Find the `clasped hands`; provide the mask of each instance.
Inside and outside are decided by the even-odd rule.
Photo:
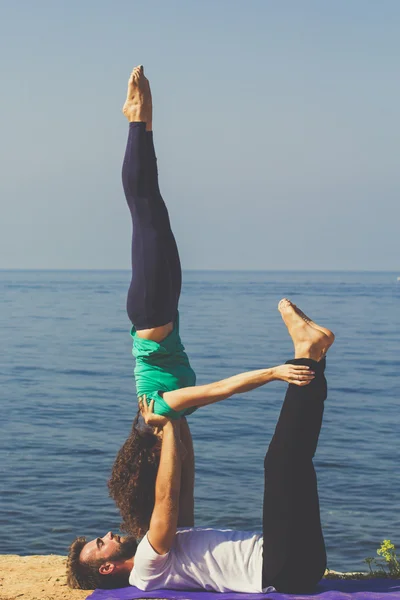
[[[164,416],[155,414],[154,411],[154,400],[151,400],[149,404],[148,404],[146,395],[139,397],[138,406],[144,421],[148,426],[153,428],[154,433],[159,436],[162,435],[163,427],[168,423],[180,428],[181,419],[177,420],[171,420]],[[180,439],[180,450],[181,460],[184,460],[187,454],[187,450]]]

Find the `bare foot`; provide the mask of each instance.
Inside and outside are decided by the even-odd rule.
[[[328,337],[330,342],[329,345],[330,346],[332,345],[335,339],[335,336],[332,331],[317,324],[311,319],[298,307],[293,302],[292,305],[298,314],[302,317],[304,321],[313,327],[322,332]]]
[[[150,85],[149,81],[146,77],[145,79],[147,88],[147,116],[146,127],[146,131],[152,131],[152,116],[153,110],[152,97]]]
[[[279,302],[278,308],[291,336],[295,349],[295,358],[310,358],[317,361],[321,360],[325,355],[327,351],[334,341],[334,336],[332,332],[315,324],[311,325],[311,321],[295,305],[285,298]]]
[[[143,66],[138,66],[133,69],[128,82],[128,86],[127,97],[122,110],[123,113],[130,122],[146,122],[151,121],[151,96],[150,87],[147,79],[144,75]]]

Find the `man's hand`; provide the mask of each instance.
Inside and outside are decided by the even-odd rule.
[[[308,385],[315,377],[315,373],[307,366],[302,365],[285,364],[273,368],[274,374],[274,378],[280,380],[285,381],[291,384],[302,386]]]
[[[159,434],[162,429],[170,420],[166,417],[159,415],[154,414],[154,400],[152,400],[148,406],[146,397],[144,394],[139,400],[139,408],[146,425],[154,428],[156,434]],[[188,453],[186,448],[182,441],[180,441],[180,448],[181,460],[184,461]],[[182,427],[182,424],[180,419],[180,423]]]
[[[142,395],[138,402],[140,411],[143,418],[146,424],[157,429],[162,429],[166,424],[169,420],[168,418],[160,415],[154,414],[154,400],[152,400],[148,406],[146,395]]]

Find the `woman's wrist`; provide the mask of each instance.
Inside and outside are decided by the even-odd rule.
[[[279,380],[279,376],[278,367],[272,367],[268,369],[270,373],[270,381],[274,381]]]

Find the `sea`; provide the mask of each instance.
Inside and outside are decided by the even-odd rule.
[[[120,517],[108,494],[106,485],[115,455],[129,433],[137,408],[133,376],[134,361],[131,352],[130,324],[125,311],[126,293],[130,277],[129,271],[0,271],[1,308],[0,405],[0,554],[64,554],[77,534],[90,538],[119,530]],[[289,297],[313,319],[334,331],[337,340],[328,353],[327,372],[329,391],[315,464],[318,477],[322,522],[331,570],[365,570],[364,558],[374,556],[382,539],[390,539],[400,550],[400,284],[397,272],[251,272],[185,271],[180,307],[181,335],[201,385],[242,372],[281,364],[293,356],[292,344],[276,307],[281,297]],[[282,405],[286,383],[276,381],[262,388],[201,409],[190,417],[196,457],[196,525],[260,531],[263,488],[263,459]]]

